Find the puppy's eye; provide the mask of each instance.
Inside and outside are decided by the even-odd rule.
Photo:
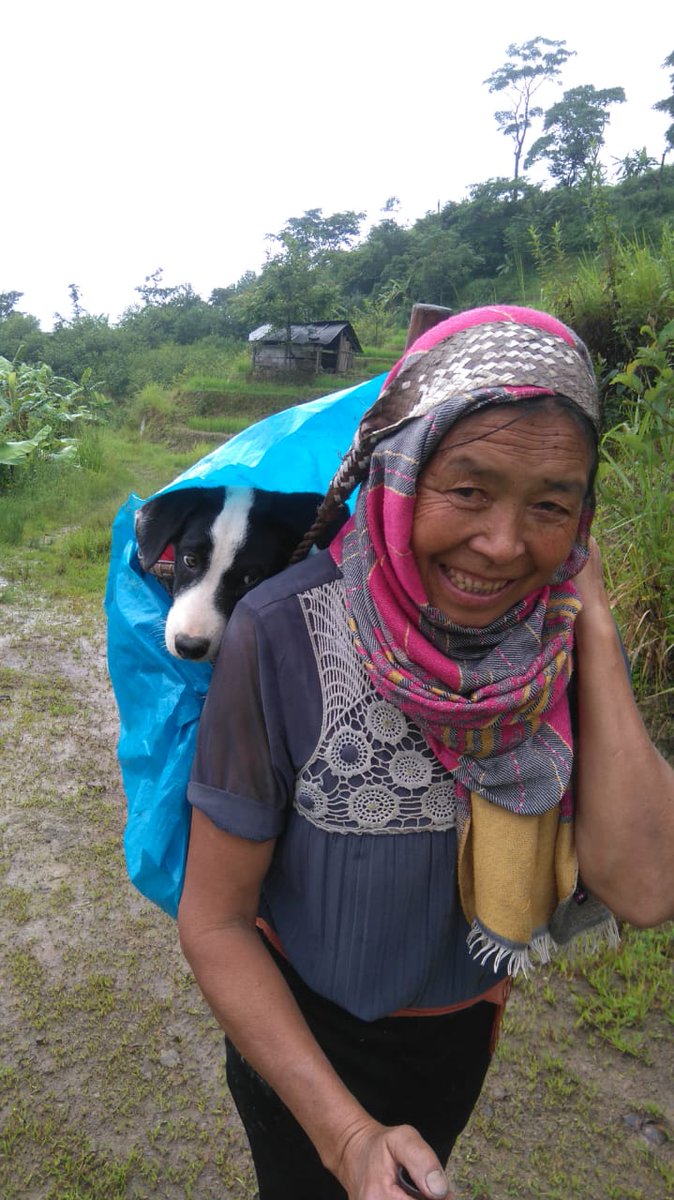
[[[263,579],[263,574],[260,569],[252,568],[244,574],[241,581],[244,588],[249,589],[257,585]]]
[[[193,570],[197,568],[199,564],[198,556],[192,553],[188,553],[183,556],[183,563],[188,569]]]

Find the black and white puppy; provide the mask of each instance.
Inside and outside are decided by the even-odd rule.
[[[169,652],[177,657],[195,660],[214,660],[226,623],[238,600],[260,582],[282,570],[312,522],[323,497],[317,493],[279,493],[244,487],[220,487],[192,487],[165,493],[145,503],[136,513],[135,528],[141,566],[148,571],[156,565],[170,545],[174,557],[173,602],[166,622],[165,643]],[[326,546],[349,514],[344,510],[343,516],[326,529],[320,545]]]

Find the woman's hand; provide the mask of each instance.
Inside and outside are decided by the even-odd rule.
[[[581,635],[587,625],[598,616],[611,618],[611,609],[604,583],[601,556],[597,541],[591,536],[588,544],[589,558],[582,570],[573,580],[574,585],[577,589],[583,602],[583,610],[577,620],[577,628]]]
[[[401,1200],[405,1193],[398,1183],[398,1166],[404,1165],[412,1181],[422,1194],[432,1200],[452,1200],[447,1179],[440,1163],[433,1151],[414,1128],[408,1125],[389,1127],[370,1119],[350,1130],[344,1143],[335,1173],[351,1200]]]
[[[216,828],[202,812],[193,810],[186,876],[179,916],[181,943],[199,984],[218,1020],[246,1059],[265,1078],[302,1125],[326,1167],[336,1175],[352,1200],[402,1200],[405,1194],[395,1181],[400,1163],[428,1200],[450,1200],[447,1183],[438,1159],[416,1130],[408,1126],[388,1128],[375,1121],[351,1095],[313,1038],[280,971],[261,942],[254,925],[260,885],[273,854],[273,842],[252,843]]]

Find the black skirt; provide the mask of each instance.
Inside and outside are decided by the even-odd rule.
[[[373,1118],[386,1125],[411,1124],[431,1146],[442,1163],[446,1163],[457,1138],[467,1122],[481,1090],[491,1056],[490,1045],[497,1007],[485,1000],[453,1013],[418,1017],[389,1017],[367,1023],[310,990],[286,961],[265,943],[279,966],[312,1033],[345,1085]],[[258,1182],[260,1200],[345,1200],[347,1194],[322,1163],[307,1135],[269,1085],[255,1072],[227,1038],[227,1080],[248,1138]]]

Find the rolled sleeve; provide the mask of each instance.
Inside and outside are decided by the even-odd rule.
[[[238,836],[258,841],[276,837],[283,831],[292,794],[294,770],[288,754],[273,657],[253,612],[242,602],[237,607],[226,628],[199,726],[197,749],[188,790],[188,801],[202,811],[220,828]]]
[[[227,792],[195,782],[191,782],[188,789],[188,799],[191,805],[204,813],[218,827],[233,835],[253,841],[264,841],[278,837],[283,831],[285,823],[284,814],[277,809],[270,808],[268,804]]]

